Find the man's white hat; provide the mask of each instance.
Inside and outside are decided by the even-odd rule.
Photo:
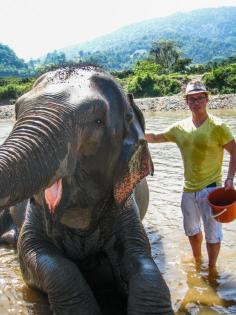
[[[202,82],[198,81],[190,81],[187,85],[186,87],[185,96],[198,93],[206,93],[208,94],[209,92],[209,90],[208,92],[205,86]]]

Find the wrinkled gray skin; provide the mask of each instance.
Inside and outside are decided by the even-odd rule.
[[[74,69],[60,69],[46,74],[38,79],[31,91],[19,98],[16,104],[16,115],[17,121],[9,137],[0,148],[0,207],[5,209],[18,203],[28,199],[25,219],[19,235],[18,248],[21,269],[25,282],[30,286],[47,293],[52,312],[57,315],[70,315],[127,314],[132,315],[173,314],[171,306],[169,291],[151,255],[149,242],[141,221],[146,211],[148,200],[148,191],[145,178],[152,170],[152,165],[144,135],[144,121],[142,115],[130,97],[125,96],[121,89],[110,75],[95,67],[84,67]],[[46,200],[47,189],[57,182],[62,178],[62,194],[53,210]],[[110,292],[116,292],[113,296],[121,298],[112,310],[107,310],[105,305],[110,303]],[[104,291],[108,296],[102,304]]]
[[[0,244],[2,243],[6,243],[14,245],[16,244],[18,236],[18,229],[16,225],[14,224],[14,220],[9,208],[5,209],[0,212]]]
[[[5,243],[16,246],[17,241],[19,234],[19,232],[23,223],[25,217],[25,213],[27,204],[27,200],[22,202],[14,206],[4,209],[0,212],[0,244]]]

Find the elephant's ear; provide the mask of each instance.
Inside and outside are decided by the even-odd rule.
[[[150,174],[153,175],[154,169],[150,154],[147,146],[145,142],[145,144],[139,146],[138,150],[132,155],[130,161],[121,160],[118,168],[116,174],[117,174],[114,186],[114,197],[115,201],[118,206],[122,206],[127,199],[133,191],[134,187],[145,177]]]
[[[145,120],[141,110],[140,109],[136,104],[134,101],[134,98],[132,93],[127,93],[127,96],[128,100],[134,111],[137,116],[137,117],[142,128],[143,132],[145,132]]]
[[[131,105],[133,109],[135,114],[135,118],[132,122],[130,126],[129,131],[126,136],[123,142],[123,145],[118,165],[116,171],[114,186],[114,190],[113,192],[115,201],[118,206],[122,206],[129,196],[133,191],[134,187],[145,177],[150,174],[153,174],[154,169],[147,143],[144,138],[144,131],[145,127],[144,118],[139,108],[135,105],[131,96],[128,96]]]

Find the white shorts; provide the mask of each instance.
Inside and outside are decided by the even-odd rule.
[[[184,229],[187,236],[192,236],[200,232],[201,232],[201,218],[204,226],[205,236],[206,242],[211,243],[217,243],[223,240],[222,224],[216,221],[212,216],[211,208],[208,204],[207,197],[209,193],[217,187],[209,187],[193,193],[189,192],[183,192],[181,204],[181,207],[183,215],[183,219]]]

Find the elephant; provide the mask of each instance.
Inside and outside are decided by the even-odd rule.
[[[8,208],[4,209],[0,212],[0,243],[5,243],[15,245],[17,241],[18,231],[18,230],[15,224],[14,223],[13,218],[10,212],[10,209]]]
[[[169,315],[173,314],[169,289],[151,255],[150,245],[142,221],[148,207],[148,191],[146,176],[153,172],[153,166],[144,133],[145,129],[144,117],[131,96],[126,94],[110,73],[95,65],[82,65],[74,67],[63,67],[47,72],[38,78],[30,91],[19,98],[15,104],[16,122],[10,134],[0,148],[0,208],[3,209],[24,203],[26,209],[17,244],[20,266],[24,280],[29,286],[47,294],[51,310],[54,315],[85,315],[116,314],[115,310],[107,310],[106,305],[112,301],[112,291],[116,307],[120,308],[117,314],[140,315],[144,314]],[[110,297],[102,303],[104,295]]]
[[[3,243],[9,244],[14,246],[15,247],[17,243],[19,232],[24,221],[26,208],[27,201],[24,201],[20,203],[10,207],[3,209],[0,213],[0,244]]]

